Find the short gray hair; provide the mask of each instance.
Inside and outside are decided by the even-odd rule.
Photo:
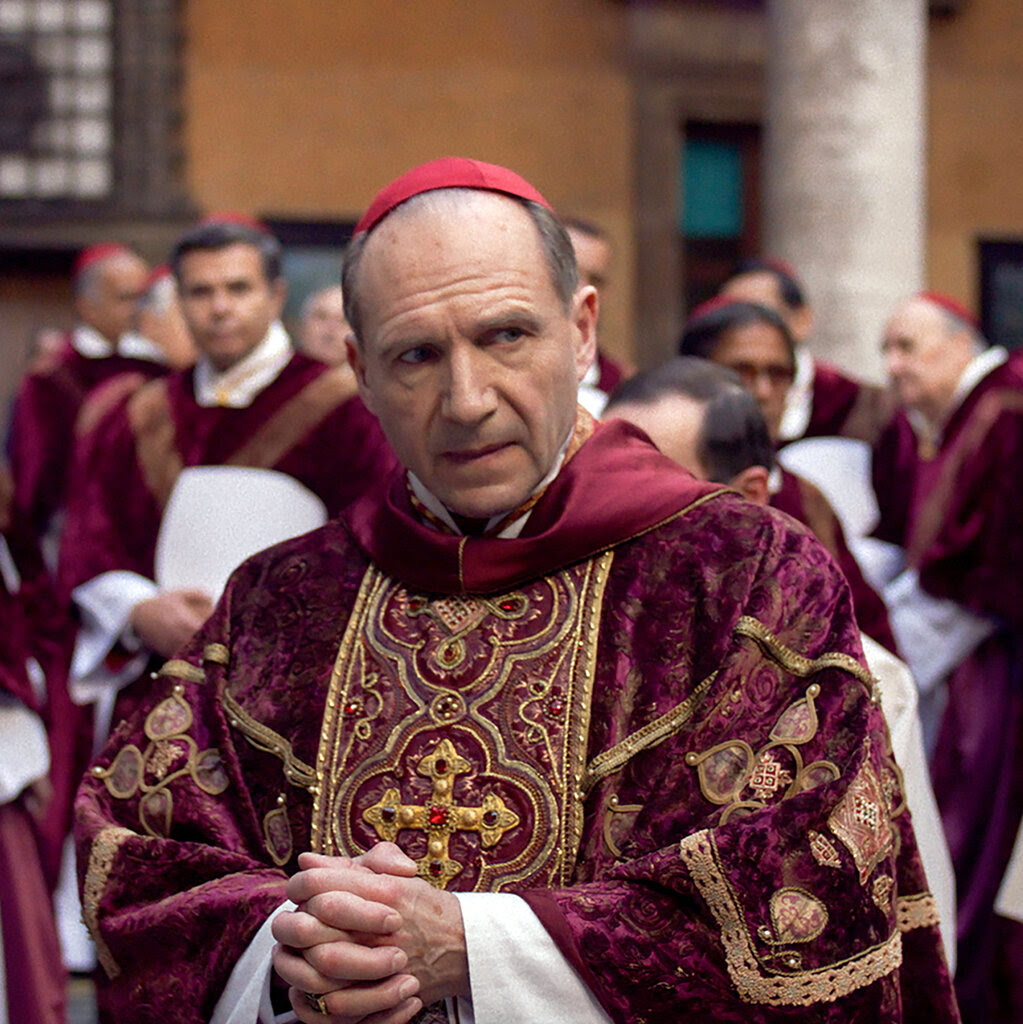
[[[566,313],[570,310],[579,280],[574,250],[570,239],[563,225],[551,210],[539,203],[514,196],[507,197],[524,208],[536,227],[555,291]],[[343,260],[342,281],[345,315],[359,345],[363,345],[363,320],[358,279],[360,266],[367,240],[381,221],[367,232],[357,235],[348,246]],[[433,190],[411,197],[397,209],[403,209],[423,205],[438,194],[477,193],[482,190],[459,187]]]

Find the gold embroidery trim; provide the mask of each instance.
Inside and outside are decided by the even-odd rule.
[[[210,643],[204,648],[203,655],[203,660],[226,666],[230,663],[230,653],[226,645],[218,643]]]
[[[252,745],[279,758],[284,766],[284,774],[289,782],[313,792],[317,777],[315,769],[295,756],[290,742],[282,736],[248,715],[229,693],[223,693],[222,701],[232,726],[238,728]]]
[[[108,978],[113,979],[120,975],[121,971],[100,933],[98,923],[98,905],[106,886],[118,851],[125,841],[137,834],[128,829],[116,826],[111,826],[101,830],[93,840],[89,861],[83,886],[82,913],[83,919],[96,946],[97,958],[107,974]]]
[[[225,461],[224,465],[263,468],[270,468],[278,464],[288,452],[320,425],[335,410],[356,394],[355,377],[347,367],[336,367],[319,374],[266,419],[254,435]]]
[[[717,670],[698,685],[688,698],[677,706],[628,736],[624,740],[593,758],[587,767],[582,784],[583,796],[587,795],[595,784],[618,770],[639,752],[657,746],[684,726],[692,716],[707,690],[718,675]]]
[[[579,741],[575,753],[575,764],[565,764],[575,786],[575,793],[570,792],[566,784],[565,801],[566,823],[561,878],[564,885],[575,863],[583,832],[586,766],[587,738],[590,734],[593,689],[596,675],[597,652],[605,590],[614,558],[614,550],[607,550],[597,557],[593,569],[593,591],[591,596],[589,622],[581,622],[580,639],[586,660],[582,667],[578,719],[570,724],[570,728],[576,728]]]
[[[128,400],[127,414],[134,438],[137,460],[144,482],[162,510],[165,506],[183,467],[183,461],[176,447],[176,432],[170,407],[166,379],[159,378],[141,386]]]
[[[829,667],[843,669],[857,678],[872,692],[874,687],[874,678],[853,656],[840,652],[829,652],[811,660],[800,654],[783,644],[758,620],[750,616],[742,616],[735,625],[734,635],[745,636],[754,640],[784,669],[794,675],[805,678],[821,670]]]
[[[203,670],[182,659],[170,659],[158,671],[158,676],[167,676],[184,679],[196,683],[203,683],[205,679],[205,674]]]
[[[328,845],[329,839],[325,840],[321,823],[324,819],[325,783],[329,772],[328,751],[328,741],[333,732],[339,712],[338,695],[343,688],[342,677],[357,642],[357,636],[353,624],[362,622],[372,589],[371,582],[374,574],[371,569],[365,573],[349,617],[349,625],[342,638],[332,671],[327,700],[322,723],[315,775],[313,810],[310,822],[310,850],[315,853],[329,853]],[[459,578],[461,581],[461,568],[459,563]]]
[[[896,929],[886,941],[858,955],[828,966],[784,975],[765,974],[755,954],[737,899],[724,874],[710,830],[702,830],[683,839],[679,847],[681,858],[719,926],[729,974],[743,1002],[779,1006],[808,1006],[818,1002],[831,1002],[876,981],[898,969],[902,961],[901,931]]]
[[[549,848],[560,847],[552,862],[557,884],[564,884],[573,870],[583,830],[583,780],[586,767],[586,738],[589,734],[592,694],[596,673],[600,621],[603,605],[603,598],[615,552],[605,550],[589,561],[578,593],[585,595],[572,628],[578,632],[571,645],[569,676],[574,696],[569,700],[570,720],[566,726],[566,745],[554,780],[536,776],[533,781],[557,803],[563,816],[559,832],[545,841]],[[335,746],[351,666],[363,639],[368,616],[381,595],[393,582],[381,570],[372,566],[365,572],[335,659],[320,736],[312,819],[310,825],[310,850],[320,853],[335,853],[340,849],[332,832],[337,796],[334,775],[339,758],[343,756]]]
[[[905,932],[923,927],[936,926],[940,924],[940,917],[936,901],[932,893],[927,892],[898,898],[896,904],[897,921],[899,932]]]

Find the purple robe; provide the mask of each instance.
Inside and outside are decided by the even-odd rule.
[[[865,578],[855,557],[847,546],[841,524],[824,494],[810,482],[782,467],[780,489],[770,497],[770,505],[786,513],[810,528],[833,557],[850,585],[852,592],[856,619],[865,633],[893,653],[898,654],[898,648],[889,621],[886,607],[881,597]]]
[[[109,570],[129,570],[152,579],[157,538],[163,511],[181,468],[206,465],[229,465],[274,469],[293,477],[322,499],[330,515],[335,515],[395,462],[375,419],[355,395],[348,374],[296,353],[277,377],[247,408],[201,408],[194,399],[192,370],[178,372],[140,388],[107,413],[79,448],[61,550],[59,574],[64,592]]]
[[[281,897],[300,850],[357,853],[392,837],[438,887],[521,893],[615,1022],[654,1020],[945,1022],[958,1020],[936,923],[883,719],[861,656],[847,587],[819,542],[785,517],[693,478],[655,450],[634,428],[616,421],[597,428],[543,494],[517,540],[439,534],[417,518],[399,472],[324,528],[255,556],[235,573],[212,619],[154,684],[149,707],[120,729],[84,781],[76,808],[85,918],[97,939],[105,976],[100,998],[112,1020],[197,1022],[207,1019],[242,949]]]
[[[12,595],[0,575],[0,696],[11,696],[40,716],[46,726],[51,750],[50,778],[54,792],[42,821],[31,813],[24,794],[0,806],[0,926],[3,938],[4,980],[0,995],[6,1002],[7,1020],[40,1024],[63,1024],[66,989],[51,893],[59,863],[62,841],[69,824],[70,791],[69,760],[60,745],[67,703],[55,602],[48,602],[50,580],[31,542],[31,531],[17,528],[5,532],[12,557],[22,575],[23,587]],[[35,656],[48,675],[48,699],[39,700],[28,679],[25,660]]]
[[[852,379],[832,364],[815,359],[810,420],[802,437],[838,436],[873,441],[891,414],[890,396],[882,387]]]
[[[1023,1019],[1023,924],[996,917],[992,908],[1023,814],[1023,532],[1020,528],[1023,484],[1023,364],[1011,359],[985,376],[948,418],[934,451],[921,451],[908,418],[900,412],[886,429],[874,450],[873,479],[882,517],[875,535],[903,547],[924,591],[998,622],[997,631],[962,661],[948,678],[948,700],[932,760],[932,779],[956,873],[958,913],[957,989],[966,1021],[1015,1022]]]
[[[75,423],[85,398],[95,388],[113,376],[130,371],[148,379],[168,373],[166,366],[144,359],[115,355],[102,358],[89,358],[78,353],[69,342],[55,354],[41,357],[30,368],[20,385],[14,401],[7,444],[12,473],[16,487],[15,504],[29,520],[39,536],[44,533],[52,517],[63,506],[74,444]]]

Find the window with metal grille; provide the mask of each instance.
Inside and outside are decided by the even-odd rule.
[[[159,215],[177,212],[184,205],[178,130],[180,125],[178,0],[0,0],[0,212],[18,217],[41,217],[56,211],[75,215],[148,214]]]
[[[110,195],[113,182],[113,14],[111,0],[0,0],[0,93],[4,96],[0,121],[0,196],[7,199],[50,198],[103,199]]]

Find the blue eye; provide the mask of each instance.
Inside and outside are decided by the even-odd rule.
[[[492,340],[498,343],[513,343],[525,336],[525,331],[516,327],[508,327],[494,331],[492,335]]]
[[[417,346],[401,352],[398,357],[398,361],[410,365],[417,365],[428,361],[433,355],[433,350],[427,346]]]

